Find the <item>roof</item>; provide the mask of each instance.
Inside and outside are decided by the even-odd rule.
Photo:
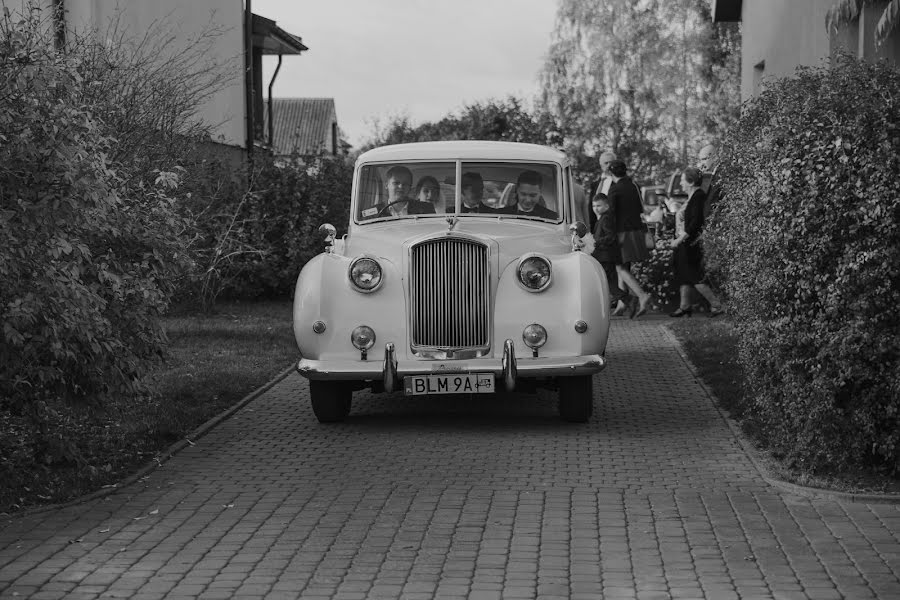
[[[337,121],[334,98],[273,98],[274,125],[273,134],[273,150],[276,155],[287,155],[295,152],[301,155],[315,154],[323,150],[331,151],[331,123]],[[268,101],[264,101],[264,108],[266,131],[268,127]]]
[[[714,22],[738,22],[742,20],[741,16],[742,8],[742,0],[713,0],[712,5],[712,18]]]
[[[552,148],[533,144],[491,141],[468,141],[456,140],[388,145],[370,150],[359,156],[357,163],[367,162],[423,160],[503,160],[544,161],[565,164],[569,161],[565,154]]]
[[[309,49],[302,42],[302,38],[289,33],[277,26],[276,22],[256,14],[252,14],[253,46],[261,48],[264,55],[297,55]]]

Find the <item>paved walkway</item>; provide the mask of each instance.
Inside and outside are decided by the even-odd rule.
[[[288,377],[137,484],[102,499],[0,523],[0,598],[157,598],[472,598],[710,598],[900,599],[900,506],[837,503],[784,495],[766,484],[662,330],[660,318],[614,322],[608,370],[595,378],[595,414],[589,425],[565,424],[557,418],[554,396],[546,393],[485,399],[380,397],[357,392],[350,420],[334,427],[317,424],[309,408],[306,382],[296,374]]]

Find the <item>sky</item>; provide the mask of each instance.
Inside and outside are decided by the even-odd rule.
[[[346,139],[357,148],[374,135],[376,121],[384,124],[394,115],[408,115],[413,125],[436,120],[471,103],[513,95],[529,102],[539,91],[538,76],[548,48],[555,18],[557,0],[252,0],[252,12],[275,21],[280,28],[300,37],[309,50],[298,56],[284,56],[273,90],[273,97],[334,97],[338,121]],[[265,96],[278,58],[265,56],[263,70]]]

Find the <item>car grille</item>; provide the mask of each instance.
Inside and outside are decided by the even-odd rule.
[[[412,248],[410,285],[412,349],[468,350],[487,349],[490,344],[490,329],[489,318],[490,298],[488,250],[484,244],[460,238],[442,238],[419,243]]]

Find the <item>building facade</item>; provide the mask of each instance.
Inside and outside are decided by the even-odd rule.
[[[900,63],[900,35],[896,31],[881,46],[875,43],[874,32],[877,21],[887,3],[880,2],[864,7],[858,20],[830,31],[826,25],[826,15],[837,0],[712,0],[713,20],[717,22],[740,21],[742,29],[741,96],[744,101],[758,94],[768,78],[778,78],[792,75],[798,66],[819,66],[834,53],[841,49],[867,60],[889,59]]]
[[[263,88],[271,83],[262,80],[262,55],[298,55],[307,49],[300,38],[278,28],[275,22],[252,13],[249,0],[36,0],[30,3],[39,7],[56,29],[57,46],[63,47],[67,35],[95,35],[104,40],[122,37],[138,42],[148,37],[154,45],[163,42],[164,50],[174,53],[203,49],[203,57],[222,72],[221,83],[198,109],[198,118],[212,128],[210,143],[224,151],[244,155],[256,148],[269,146],[264,123]],[[12,13],[26,9],[26,0],[0,0],[0,4]]]

